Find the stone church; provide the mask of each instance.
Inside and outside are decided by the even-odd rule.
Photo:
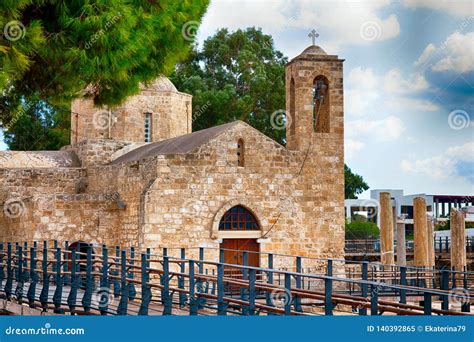
[[[140,93],[127,99],[121,106],[113,108],[96,108],[91,99],[83,98],[73,101],[71,108],[71,144],[58,151],[0,151],[0,224],[2,241],[27,241],[58,240],[61,245],[80,241],[96,246],[102,244],[141,248],[208,247],[217,251],[219,247],[325,258],[342,258],[344,253],[343,60],[328,54],[318,46],[311,45],[286,65],[286,146],[281,145],[242,121],[236,121],[192,133],[192,96],[178,91],[166,77],[161,77],[141,89]],[[262,261],[255,257],[250,261],[256,266]],[[242,261],[234,255],[235,263]]]

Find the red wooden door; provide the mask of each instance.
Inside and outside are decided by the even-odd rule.
[[[259,244],[256,239],[223,239],[223,241],[220,245],[220,248],[225,250],[224,253],[224,263],[243,265],[243,255],[242,251],[248,251],[248,265],[250,266],[259,267]],[[255,252],[257,253],[250,253]]]

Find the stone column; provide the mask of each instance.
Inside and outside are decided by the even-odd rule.
[[[420,267],[425,267],[429,266],[430,262],[429,258],[428,241],[428,230],[427,217],[426,202],[423,197],[415,197],[413,201],[414,221],[414,265]]]
[[[431,267],[435,267],[435,259],[434,238],[434,221],[433,217],[429,216],[427,217],[428,233],[428,241],[429,261],[429,266]]]
[[[381,263],[387,265],[394,265],[394,232],[391,201],[390,193],[386,192],[381,192],[379,200],[380,204],[380,214],[381,254]]]
[[[458,271],[463,271],[466,265],[466,256],[465,233],[465,217],[464,212],[453,208],[451,211],[450,221],[451,239],[451,244],[450,248],[451,252],[451,267]]]
[[[405,223],[403,218],[401,222],[397,222],[397,247],[396,252],[397,250],[397,265],[404,266],[406,266],[406,250]]]

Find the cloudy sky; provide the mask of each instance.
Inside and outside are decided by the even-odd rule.
[[[213,0],[198,32],[199,43],[222,27],[233,29],[255,26],[274,37],[276,47],[291,59],[311,43],[307,35],[311,29],[316,29],[320,35],[316,42],[330,54],[337,54],[344,59],[345,92],[346,162],[354,171],[362,175],[372,188],[398,188],[410,193],[453,194],[474,194],[474,49],[474,9],[471,1],[404,0],[398,1],[381,0],[363,1],[275,0],[260,1],[252,0]]]
[[[474,10],[472,1],[403,0],[399,1],[333,1],[305,0],[241,1],[221,0],[212,2],[198,33],[199,42],[223,26],[232,29],[256,26],[274,37],[276,48],[292,59],[312,42],[306,35],[314,27],[320,35],[316,42],[330,54],[337,54],[344,59],[345,93],[345,158],[349,166],[364,177],[372,188],[400,188],[409,193],[456,194],[474,194],[474,94]]]

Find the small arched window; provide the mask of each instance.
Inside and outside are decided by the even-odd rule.
[[[243,167],[244,165],[244,154],[245,152],[244,147],[244,143],[243,139],[239,139],[237,145],[237,165]]]
[[[152,113],[148,113],[147,111],[144,116],[144,141],[147,142],[151,142],[152,140]]]
[[[219,226],[219,230],[260,230],[259,225],[257,220],[253,214],[247,209],[241,205],[237,205],[228,210],[221,219]]]

